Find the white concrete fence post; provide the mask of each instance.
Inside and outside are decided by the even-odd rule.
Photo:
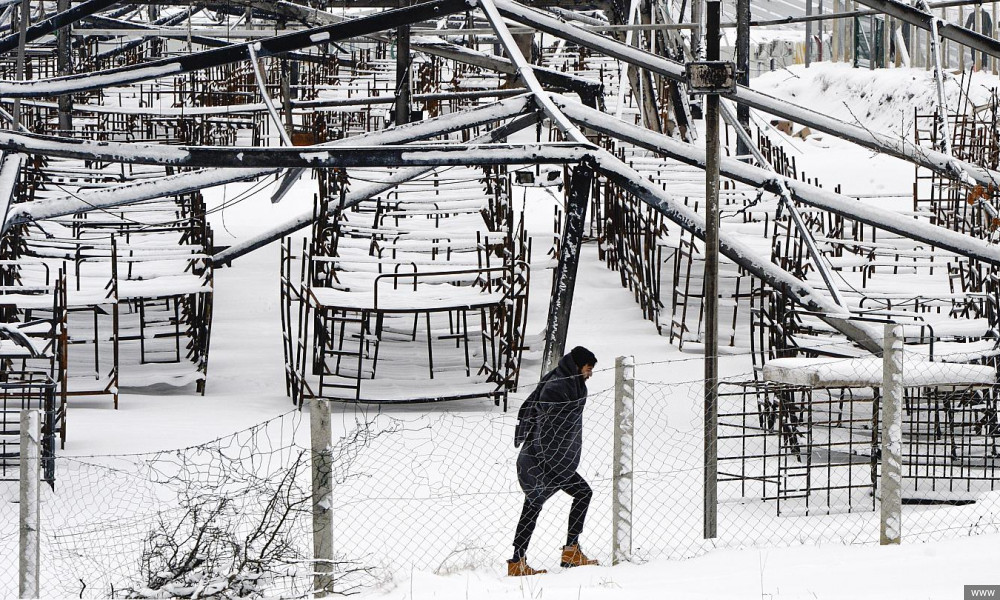
[[[612,556],[613,564],[630,561],[632,557],[633,455],[634,423],[634,358],[630,356],[616,358],[615,397],[615,407],[612,507],[612,535],[613,539]]]
[[[904,392],[903,379],[903,343],[901,326],[886,323],[884,339],[881,440],[881,466],[880,497],[881,509],[880,542],[883,545],[899,544],[901,540],[902,434],[902,404]]]
[[[20,425],[20,465],[19,502],[20,516],[19,539],[19,598],[40,598],[40,545],[39,540],[40,518],[39,514],[41,465],[41,422],[39,410],[34,409],[21,410]]]
[[[312,499],[314,598],[322,598],[331,595],[333,591],[334,575],[333,553],[332,484],[332,450],[330,401],[320,398],[311,398],[310,403],[310,420],[312,475]]]

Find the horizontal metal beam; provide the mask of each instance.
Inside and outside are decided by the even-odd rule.
[[[503,57],[490,55],[441,40],[435,36],[430,37],[412,36],[410,49],[462,63],[477,66],[505,74],[516,75],[516,68],[512,62]],[[327,25],[342,22],[344,17],[330,12],[282,0],[275,1],[249,0],[227,0],[227,5],[260,8],[264,6],[269,10],[311,26]],[[534,66],[535,76],[543,83],[551,87],[575,92],[582,97],[595,97],[603,94],[603,87],[601,83],[571,73],[567,73],[544,67]],[[377,34],[369,37],[387,42],[391,37]],[[186,5],[190,0],[175,0],[174,3]]]
[[[233,260],[296,232],[310,225],[316,217],[311,208],[266,231],[247,239],[243,239],[213,256],[213,266],[218,267],[231,264]],[[393,188],[405,182],[419,177],[433,170],[433,167],[416,167],[402,170],[383,181],[350,187],[342,204],[338,204],[335,210],[346,210],[364,201]],[[530,113],[513,120],[509,123],[473,140],[472,143],[494,142],[504,140],[511,134],[535,123],[541,118],[540,113]]]
[[[759,253],[736,238],[721,232],[718,240],[720,253],[751,274],[796,303],[821,315],[821,319],[870,352],[878,355],[881,351],[881,336],[876,328],[848,321],[849,313],[806,283],[762,257]],[[629,167],[606,151],[602,150],[596,155],[596,169],[600,174],[701,240],[705,239],[706,225],[704,218],[691,209],[673,199],[655,183]]]
[[[302,6],[304,10],[313,10],[309,7],[304,5],[297,5],[283,0],[276,2],[269,0],[202,0],[197,3],[210,8],[248,7],[285,16],[295,15],[295,9],[290,8],[286,5]],[[411,0],[323,0],[322,5],[326,7],[339,9],[348,8],[394,8],[411,5]],[[533,0],[533,5],[544,7],[556,6],[564,8],[579,10],[591,10],[596,9],[610,11],[611,5],[611,0]],[[133,4],[189,5],[191,0],[129,0]]]
[[[793,179],[781,176],[761,168],[730,158],[723,158],[720,164],[720,172],[725,176],[755,187],[764,188],[779,195],[782,182],[786,185],[794,199],[804,204],[868,224],[941,249],[1000,266],[1000,246],[903,215],[861,203],[855,199]],[[583,126],[690,165],[705,168],[705,150],[643,128],[623,122],[581,105],[556,98],[555,102],[568,117]]]
[[[80,191],[64,197],[43,199],[13,206],[8,217],[0,227],[0,233],[15,224],[109,208],[146,200],[177,195],[238,181],[260,178],[280,172],[280,168],[257,169],[205,169],[87,191]],[[428,139],[453,132],[532,114],[530,97],[504,99],[498,102],[424,120],[334,141],[321,146],[356,145],[403,144]]]
[[[144,115],[160,117],[232,116],[262,112],[266,110],[265,103],[259,103],[213,106],[179,107],[129,107],[88,104],[74,104],[73,112],[88,114],[111,114]],[[395,95],[346,98],[335,98],[312,100],[291,100],[292,109],[311,109],[320,110],[347,107],[389,104],[395,103]],[[490,98],[507,98],[525,94],[525,88],[511,88],[468,92],[451,92],[416,94],[411,97],[415,103],[425,103],[435,101],[462,100]],[[58,106],[57,102],[33,100],[23,100],[21,106],[32,106],[56,110]],[[9,104],[14,101],[0,98],[0,104]]]
[[[76,22],[85,17],[93,14],[117,3],[120,0],[89,0],[69,9],[56,14],[49,18],[27,28],[25,32],[25,42],[29,43],[54,32],[61,28]],[[19,33],[15,32],[0,39],[0,54],[6,53],[17,48],[19,43]]]
[[[550,164],[575,163],[594,147],[590,143],[499,144],[476,146],[460,144],[437,144],[365,146],[243,147],[169,146],[72,140],[47,136],[30,136],[0,131],[0,150],[83,160],[182,167],[244,168],[300,168],[477,165]]]
[[[721,94],[737,102],[841,138],[873,150],[879,151],[949,176],[958,176],[962,171],[984,186],[993,185],[1000,187],[1000,173],[965,161],[961,161],[927,147],[917,145],[904,139],[874,132],[863,127],[843,122],[818,112],[760,93],[740,84],[734,93]],[[592,32],[586,31],[572,24],[509,0],[494,0],[498,9],[506,18],[535,27],[541,31],[572,41],[632,65],[646,69],[675,81],[686,82],[684,65]]]
[[[46,97],[103,89],[111,85],[124,85],[249,60],[248,42],[190,54],[106,70],[26,82],[0,81],[0,96],[11,98]],[[364,17],[286,34],[252,42],[258,56],[274,56],[316,45],[369,34],[470,9],[472,0],[432,0],[412,7],[391,10]]]

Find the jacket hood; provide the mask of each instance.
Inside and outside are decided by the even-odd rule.
[[[563,377],[576,376],[582,376],[580,373],[581,366],[577,365],[571,354],[565,354],[560,360],[557,367]]]

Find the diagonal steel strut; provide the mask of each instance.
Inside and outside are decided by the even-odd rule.
[[[846,123],[817,112],[755,91],[739,84],[735,92],[722,95],[742,104],[785,118],[874,150],[879,151],[949,176],[955,176],[954,168],[959,169],[984,186],[1000,183],[1000,173],[965,161],[959,161],[933,149],[919,146],[905,140],[874,132],[862,127]],[[644,68],[676,81],[686,82],[684,65],[586,30],[539,11],[509,0],[493,0],[501,15],[545,32],[577,43],[622,61]]]

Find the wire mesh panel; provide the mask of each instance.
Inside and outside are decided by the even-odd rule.
[[[0,481],[19,481],[21,451],[20,446],[20,427],[21,411],[25,409],[39,410],[41,414],[41,444],[42,480],[53,486],[55,481],[55,463],[56,441],[63,417],[55,402],[56,386],[47,374],[35,372],[9,372],[4,374],[0,384]]]
[[[631,546],[624,555],[636,563],[658,558],[687,558],[720,548],[872,543],[879,539],[881,397],[879,388],[826,388],[758,382],[740,376],[719,383],[718,533],[714,539],[704,540],[703,380],[676,382],[634,381],[634,435],[615,441],[615,389],[591,390],[583,410],[583,450],[578,472],[594,491],[580,542],[589,556],[609,565],[615,551],[613,520],[630,513]],[[58,486],[43,486],[41,510],[42,589],[45,596],[118,597],[163,593],[208,596],[210,591],[305,596],[313,589],[311,455],[297,411],[199,446],[150,454],[57,458]],[[346,593],[386,584],[414,570],[443,574],[478,568],[501,570],[510,553],[525,495],[518,481],[514,433],[518,418],[514,412],[336,405],[332,420],[337,425],[331,440],[334,591]],[[909,386],[902,411],[903,503],[901,536],[905,543],[1000,531],[1000,490],[996,491],[993,413],[995,386]],[[526,554],[533,566],[554,570],[566,539],[571,495],[557,492],[545,503]],[[0,591],[15,594],[17,503],[0,504]],[[629,511],[614,511],[612,490],[630,449],[632,484]],[[701,366],[701,358],[662,363],[674,373]],[[17,497],[16,481],[1,482],[7,497]],[[924,364],[921,376],[946,367]]]
[[[243,594],[268,591],[290,595],[308,593],[311,582],[309,451],[294,442],[300,415],[290,414],[209,443],[180,450],[148,454],[57,459],[62,476],[56,489],[43,488],[41,502],[41,581],[43,596],[92,598],[145,596],[156,593],[187,597],[198,590],[201,596],[222,591]],[[3,517],[16,522],[16,505],[6,504]],[[13,590],[17,579],[4,581],[3,590]]]

